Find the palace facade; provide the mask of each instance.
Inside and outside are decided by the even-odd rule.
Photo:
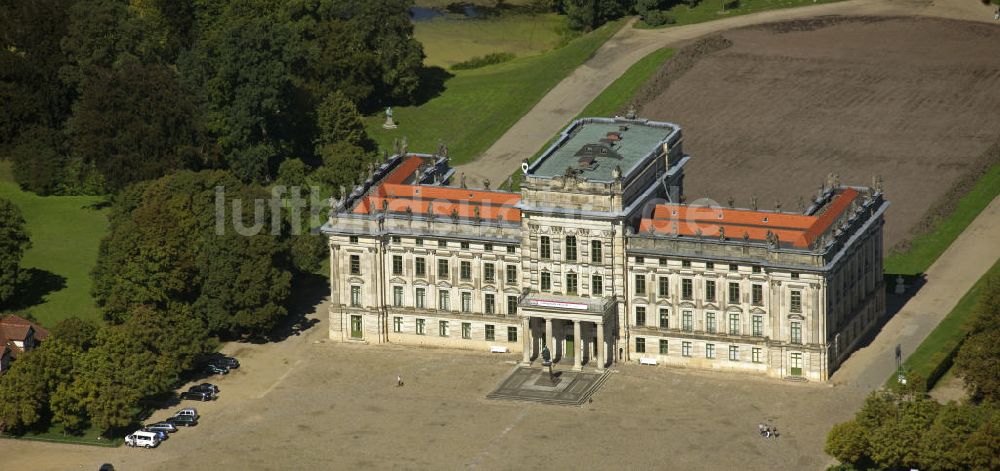
[[[684,167],[691,157],[683,152],[681,128],[671,123],[621,118],[588,118],[573,122],[537,161],[523,164],[523,179],[518,192],[448,186],[454,180],[447,156],[401,152],[370,171],[368,179],[349,193],[342,189],[323,231],[329,236],[331,269],[330,339],[347,342],[394,343],[519,353],[523,363],[539,362],[542,345],[548,345],[558,363],[601,370],[618,361],[744,372],[782,378],[824,381],[884,316],[882,225],[887,206],[878,181],[872,187],[844,186],[832,176],[801,212],[684,204]]]

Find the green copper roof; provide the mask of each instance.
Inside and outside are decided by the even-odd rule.
[[[596,181],[613,181],[612,172],[616,165],[620,167],[624,178],[628,178],[632,168],[651,152],[655,150],[676,128],[668,123],[600,118],[585,118],[576,122],[567,129],[564,137],[545,153],[529,172],[532,176],[553,177],[565,175],[568,167],[579,171],[579,176]],[[620,139],[608,139],[609,132],[619,134]]]

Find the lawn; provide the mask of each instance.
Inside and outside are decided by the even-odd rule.
[[[913,376],[918,376],[925,382],[923,389],[929,391],[951,367],[955,353],[971,328],[970,324],[981,290],[990,276],[1000,276],[1000,260],[998,260],[959,301],[953,309],[903,363],[903,369]],[[886,381],[888,386],[896,383],[895,374]]]
[[[625,23],[620,20],[605,25],[590,33],[579,37],[559,48],[543,54],[515,59],[504,63],[471,70],[453,72],[444,80],[442,93],[417,106],[393,107],[397,130],[383,130],[384,115],[380,112],[365,119],[368,132],[382,148],[391,150],[394,139],[407,138],[410,152],[434,153],[443,141],[448,147],[453,166],[474,160],[525,114],[551,89],[590,57],[609,38]]]
[[[12,179],[9,161],[0,161],[0,196],[10,200],[22,210],[33,247],[27,251],[21,265],[31,270],[31,280],[26,291],[19,295],[13,310],[27,312],[44,326],[51,326],[62,319],[74,315],[99,322],[100,316],[89,292],[91,285],[90,272],[96,264],[99,243],[109,230],[105,209],[93,209],[105,201],[105,197],[79,196],[56,196],[42,197],[32,193],[22,191]]]
[[[911,275],[925,272],[978,215],[987,206],[1000,194],[1000,163],[990,168],[958,202],[950,215],[941,221],[928,233],[915,237],[907,251],[892,253],[885,260],[885,273]]]
[[[488,19],[453,19],[449,17],[441,17],[426,21],[414,22],[414,37],[423,44],[426,56],[425,65],[447,68],[459,62],[497,52],[505,52],[514,54],[518,57],[526,57],[540,54],[558,47],[573,35],[566,28],[565,16],[550,13],[537,15],[511,14]]]
[[[647,55],[635,63],[610,85],[597,97],[578,115],[574,119],[582,117],[607,117],[611,116],[627,105],[639,90],[676,51],[671,48],[662,48]],[[519,170],[511,176],[515,190],[519,187],[523,173]],[[529,160],[533,161],[538,158],[555,140],[558,136],[555,136]]]
[[[0,434],[0,438],[18,440],[30,440],[61,443],[90,445],[97,446],[114,447],[122,445],[124,442],[123,437],[118,437],[110,438],[102,437],[96,427],[91,427],[77,435],[67,435],[62,432],[62,426],[58,424],[52,424],[47,431],[41,432],[29,432],[22,435],[16,435]]]
[[[840,0],[725,0],[726,7],[724,12],[722,6],[723,0],[710,0],[708,1],[699,1],[692,7],[682,3],[667,10],[668,15],[674,19],[675,23],[652,27],[641,21],[636,23],[636,27],[644,29],[651,28],[659,28],[699,23],[740,15],[770,10],[803,6],[824,3],[831,3]]]

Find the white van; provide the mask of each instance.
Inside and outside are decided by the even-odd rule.
[[[154,432],[148,432],[139,430],[125,437],[125,444],[129,446],[136,447],[153,448],[159,445],[160,441],[157,434]]]

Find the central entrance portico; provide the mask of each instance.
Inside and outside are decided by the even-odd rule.
[[[558,362],[568,361],[572,358],[574,370],[581,370],[585,362],[602,372],[607,363],[607,349],[605,341],[607,325],[613,323],[616,302],[613,297],[592,298],[552,295],[544,293],[528,293],[519,302],[519,317],[521,317],[523,336],[523,357],[522,364],[529,365],[534,360],[539,358],[542,347],[547,345],[553,355],[553,361]]]

